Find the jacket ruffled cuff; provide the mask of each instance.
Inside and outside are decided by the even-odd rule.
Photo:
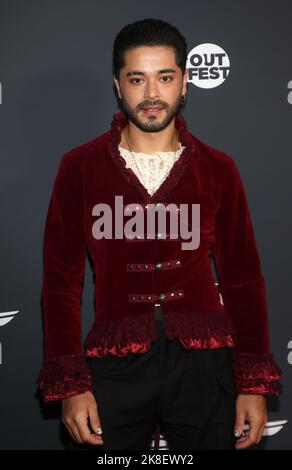
[[[243,394],[252,394],[273,395],[278,396],[280,392],[279,387],[279,381],[282,375],[282,371],[275,362],[272,354],[260,355],[249,353],[245,353],[235,352],[234,361],[234,372],[235,382],[238,393]]]
[[[69,355],[58,356],[44,361],[37,379],[37,383],[39,384],[44,402],[49,403],[53,401],[67,398],[89,391],[93,392],[92,376],[84,355],[71,354]]]

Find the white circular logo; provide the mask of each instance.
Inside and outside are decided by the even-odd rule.
[[[210,43],[204,43],[195,47],[189,52],[187,60],[187,67],[189,70],[188,81],[201,88],[207,89],[216,87],[222,84],[226,79],[229,73],[230,67],[230,62],[227,53],[218,45]]]

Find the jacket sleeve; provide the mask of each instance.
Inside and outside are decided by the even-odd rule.
[[[45,224],[43,254],[44,270],[41,296],[42,300],[44,332],[44,359],[37,380],[45,403],[60,399],[67,398],[92,389],[91,374],[83,353],[83,347],[81,339],[81,303],[83,290],[86,250],[82,206],[82,174],[75,154],[70,151],[62,156],[54,183]]]
[[[238,393],[256,394],[279,395],[279,382],[282,372],[274,360],[270,350],[268,316],[265,282],[261,269],[261,265],[243,182],[237,167],[233,159],[228,156],[227,169],[221,185],[220,199],[216,215],[215,230],[214,260],[218,278],[219,290],[222,296],[225,310],[230,317],[235,328],[234,373]]]

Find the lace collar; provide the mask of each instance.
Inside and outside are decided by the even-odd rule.
[[[142,156],[147,158],[148,157],[158,156],[158,154],[162,157],[169,158],[169,155],[173,155],[174,152],[172,151],[159,151],[151,153],[135,152],[136,151],[131,152],[131,151],[119,145],[118,147],[122,154],[127,156],[132,154],[133,152],[133,155]],[[176,157],[181,154],[184,148],[181,143],[180,141],[179,143],[179,147],[180,147],[176,152]]]
[[[162,202],[179,181],[183,174],[191,157],[196,158],[197,154],[197,147],[191,135],[188,131],[186,122],[182,114],[178,113],[175,117],[175,124],[178,134],[178,138],[184,148],[179,159],[175,161],[167,177],[152,195],[149,194],[136,175],[130,168],[126,168],[126,163],[119,150],[119,146],[121,139],[121,131],[128,121],[127,115],[122,111],[121,111],[114,114],[111,124],[111,136],[108,144],[109,152],[114,163],[128,183],[134,186],[142,195],[146,203]]]

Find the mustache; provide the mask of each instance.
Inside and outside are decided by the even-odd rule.
[[[143,104],[139,105],[140,110],[141,109],[145,107],[153,107],[158,106],[164,108],[167,106],[163,103],[159,102],[144,102]]]

